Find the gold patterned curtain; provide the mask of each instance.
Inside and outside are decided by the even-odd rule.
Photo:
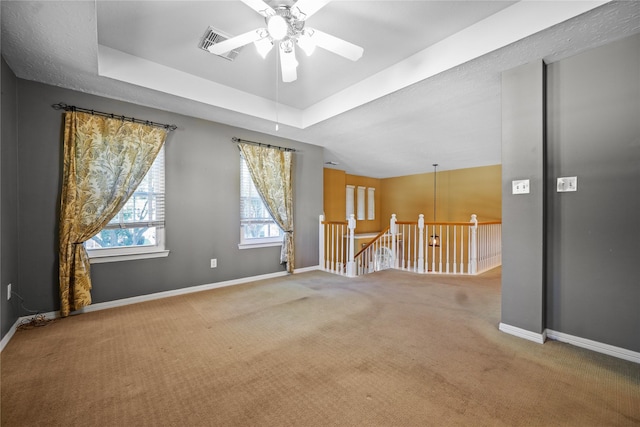
[[[291,174],[292,170],[292,153],[274,148],[259,146],[251,144],[239,143],[239,148],[246,162],[247,166],[256,188],[273,219],[284,232],[284,238],[281,253],[281,263],[287,263],[287,272],[292,273],[294,268],[294,237],[293,214],[293,187]]]
[[[117,214],[147,173],[165,141],[167,131],[162,128],[79,112],[72,111],[65,114],[63,179],[62,183],[59,230],[59,272],[60,314],[64,317],[72,311],[91,304],[91,283],[89,259],[83,243],[95,235]]]

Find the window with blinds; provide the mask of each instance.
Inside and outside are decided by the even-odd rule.
[[[240,238],[240,248],[246,247],[269,246],[282,243],[283,234],[280,228],[273,219],[261,198],[255,186],[243,156],[240,156],[240,223],[241,227]]]
[[[143,180],[117,215],[97,234],[85,243],[86,250],[116,249],[121,248],[157,248],[164,249],[164,239],[165,177],[165,159],[163,146],[156,158],[151,168]]]

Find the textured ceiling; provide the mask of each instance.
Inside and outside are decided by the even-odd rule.
[[[276,83],[275,58],[260,59],[252,45],[245,47],[236,61],[229,62],[196,48],[199,40],[209,24],[232,35],[265,25],[260,16],[239,1],[126,1],[71,1],[3,1],[2,6],[2,54],[18,77],[144,105],[322,146],[326,159],[340,163],[337,167],[353,174],[380,177],[397,176],[430,171],[436,161],[442,170],[500,164],[500,72],[539,58],[552,62],[640,31],[640,3],[635,1],[609,2],[600,1],[448,2],[424,1],[333,1],[308,20],[307,24],[365,47],[363,59],[354,63],[319,49],[309,59],[299,54],[298,80],[292,84]],[[276,110],[281,129],[275,131]]]

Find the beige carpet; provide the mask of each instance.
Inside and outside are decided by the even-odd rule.
[[[96,312],[59,320],[43,327],[17,332],[1,355],[1,426],[451,426],[460,425],[511,426],[518,425],[617,426],[640,425],[640,365],[555,342],[538,345],[497,331],[500,315],[500,269],[475,278],[418,275],[390,270],[355,279],[313,272]]]

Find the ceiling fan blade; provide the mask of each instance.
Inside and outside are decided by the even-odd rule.
[[[296,59],[295,53],[295,49],[291,49],[287,51],[281,48],[280,51],[280,56],[282,79],[283,82],[294,82],[297,78],[297,69],[298,63]]]
[[[265,17],[275,15],[274,9],[267,4],[261,0],[240,0],[245,4],[257,12]]]
[[[315,29],[308,29],[310,34],[311,40],[318,46],[329,51],[344,57],[353,61],[357,61],[363,55],[364,49],[361,47],[331,35]]]
[[[300,20],[305,20],[315,13],[324,6],[332,0],[299,0],[291,7],[292,13]]]
[[[221,55],[234,49],[262,39],[267,29],[256,29],[240,35],[209,46],[208,49],[210,52],[217,55]]]

